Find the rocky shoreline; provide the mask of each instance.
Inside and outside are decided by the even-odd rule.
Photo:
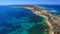
[[[47,25],[48,25],[49,29],[49,33],[47,34],[57,34],[57,32],[60,32],[60,17],[56,15],[51,15],[53,14],[48,13],[48,10],[46,10],[39,6],[33,5],[16,5],[18,6],[14,6],[14,8],[26,8],[32,10],[33,13],[39,16],[45,17],[47,19],[45,20]]]

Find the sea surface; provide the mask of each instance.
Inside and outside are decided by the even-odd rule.
[[[42,25],[46,22],[44,22],[45,18],[41,16],[39,16],[35,14],[30,10],[25,8],[16,8],[9,6],[0,6],[0,34],[45,34],[45,29],[46,29],[44,25]]]
[[[56,15],[60,15],[60,5],[37,5],[40,6],[44,9],[48,10],[49,12],[50,13]]]

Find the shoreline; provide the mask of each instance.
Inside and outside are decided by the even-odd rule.
[[[43,9],[41,6],[33,5],[20,5],[22,6],[18,5],[20,6],[14,6],[16,7],[25,8],[30,10],[35,14],[39,16],[41,16],[47,19],[45,20],[47,25],[50,27],[48,28],[50,28],[48,33],[51,34],[56,34],[54,33],[58,34],[56,33],[60,32],[60,23],[59,25],[60,21],[59,23],[60,19],[60,16],[58,16],[48,13],[48,10]],[[58,28],[59,27],[59,29],[55,29]],[[53,20],[52,18],[53,16]],[[56,19],[56,17],[57,17],[57,18]],[[55,23],[55,21],[56,21],[56,22]],[[57,26],[56,27],[56,25],[57,25]],[[54,28],[55,27],[57,28]]]
[[[51,30],[53,29],[51,24],[48,20],[48,19],[49,18],[44,15],[38,15],[39,12],[37,11],[38,12],[37,15],[40,16],[44,17],[46,20],[45,19],[46,23],[50,28],[49,34],[53,34],[55,33]],[[36,13],[35,12],[35,14],[36,14]]]
[[[33,13],[46,19],[47,20],[43,20],[46,21],[47,25],[50,27],[49,32],[49,34],[53,34],[55,33],[51,30],[53,29],[51,24],[48,20],[48,16],[47,18],[44,14],[43,16],[40,11],[34,11],[33,8],[25,7],[26,8],[30,10],[32,10]],[[43,12],[47,12],[49,11],[45,11]],[[37,5],[37,7],[38,7],[38,6]],[[39,8],[40,8],[40,7],[39,6]]]

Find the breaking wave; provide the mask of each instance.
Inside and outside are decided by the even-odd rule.
[[[58,11],[55,10],[51,10],[48,12],[54,13]]]

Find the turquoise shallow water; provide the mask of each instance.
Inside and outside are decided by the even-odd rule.
[[[24,8],[16,8],[4,7],[0,7],[1,8],[0,13],[0,34],[45,34],[44,32],[45,28],[43,25],[44,23],[45,18],[44,18],[40,16],[38,16],[31,11],[31,10]],[[35,32],[36,32],[37,33],[35,33]]]

